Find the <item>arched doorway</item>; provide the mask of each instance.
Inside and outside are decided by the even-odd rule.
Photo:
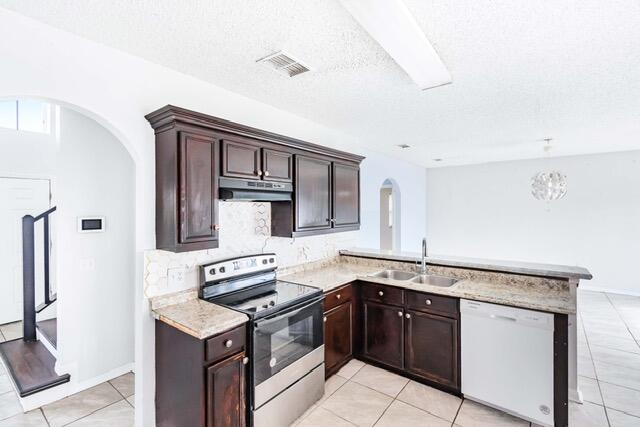
[[[380,188],[380,249],[387,250],[399,251],[401,247],[400,237],[401,233],[401,196],[399,187],[396,181],[391,178],[385,179]]]
[[[35,320],[55,320],[55,343],[49,348],[56,360],[54,371],[71,375],[71,381],[62,387],[46,390],[47,396],[35,394],[22,399],[23,408],[28,409],[95,385],[96,378],[109,379],[131,370],[134,362],[134,340],[136,272],[136,200],[137,170],[135,158],[105,120],[82,108],[43,98],[13,97],[0,99],[0,160],[0,180],[5,179],[11,202],[17,204],[27,196],[36,195],[38,200],[19,213],[35,216],[53,207],[57,208],[51,215],[49,255],[52,291],[58,299]],[[82,219],[100,218],[102,222],[99,230],[83,226]],[[12,253],[22,248],[22,240],[13,239],[11,247],[5,249]],[[12,292],[22,281],[22,276],[13,274]],[[36,293],[40,303],[43,298],[42,285],[38,280]],[[11,223],[0,224],[19,233],[21,227]],[[13,326],[14,338],[20,338],[23,328]],[[44,252],[43,246],[36,240],[36,255]],[[46,182],[46,193],[33,183]],[[21,266],[0,266],[21,272]],[[0,300],[7,290],[0,287]],[[36,261],[38,271],[43,269]]]

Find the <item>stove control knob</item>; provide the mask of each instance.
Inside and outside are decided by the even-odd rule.
[[[233,345],[233,341],[231,340],[227,340],[224,342],[224,346],[227,348],[229,348]]]
[[[262,261],[263,262],[261,263],[266,265],[268,262],[268,260],[267,259],[263,259]]]
[[[221,266],[219,269],[219,273],[225,273],[226,270],[224,266]]]
[[[269,258],[269,263],[274,263],[275,261],[275,259],[273,258]]]
[[[209,270],[209,274],[214,275],[215,275],[215,268],[213,268]]]

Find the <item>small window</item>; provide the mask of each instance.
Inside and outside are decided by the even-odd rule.
[[[35,132],[40,133],[50,133],[51,127],[51,105],[45,102],[36,100],[10,100],[8,101],[0,101],[0,127],[21,131]]]
[[[4,100],[0,102],[0,127],[10,129],[17,130],[17,101],[13,100],[8,101]]]

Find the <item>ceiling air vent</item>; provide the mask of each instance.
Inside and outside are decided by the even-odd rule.
[[[291,77],[298,75],[305,72],[310,71],[310,69],[297,60],[281,51],[258,60],[257,63],[264,63],[277,71],[285,74]]]

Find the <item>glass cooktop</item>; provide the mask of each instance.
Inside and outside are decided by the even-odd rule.
[[[277,311],[315,297],[320,296],[322,292],[319,288],[278,280],[208,299],[208,301],[242,312],[252,317],[260,317],[269,313]]]

